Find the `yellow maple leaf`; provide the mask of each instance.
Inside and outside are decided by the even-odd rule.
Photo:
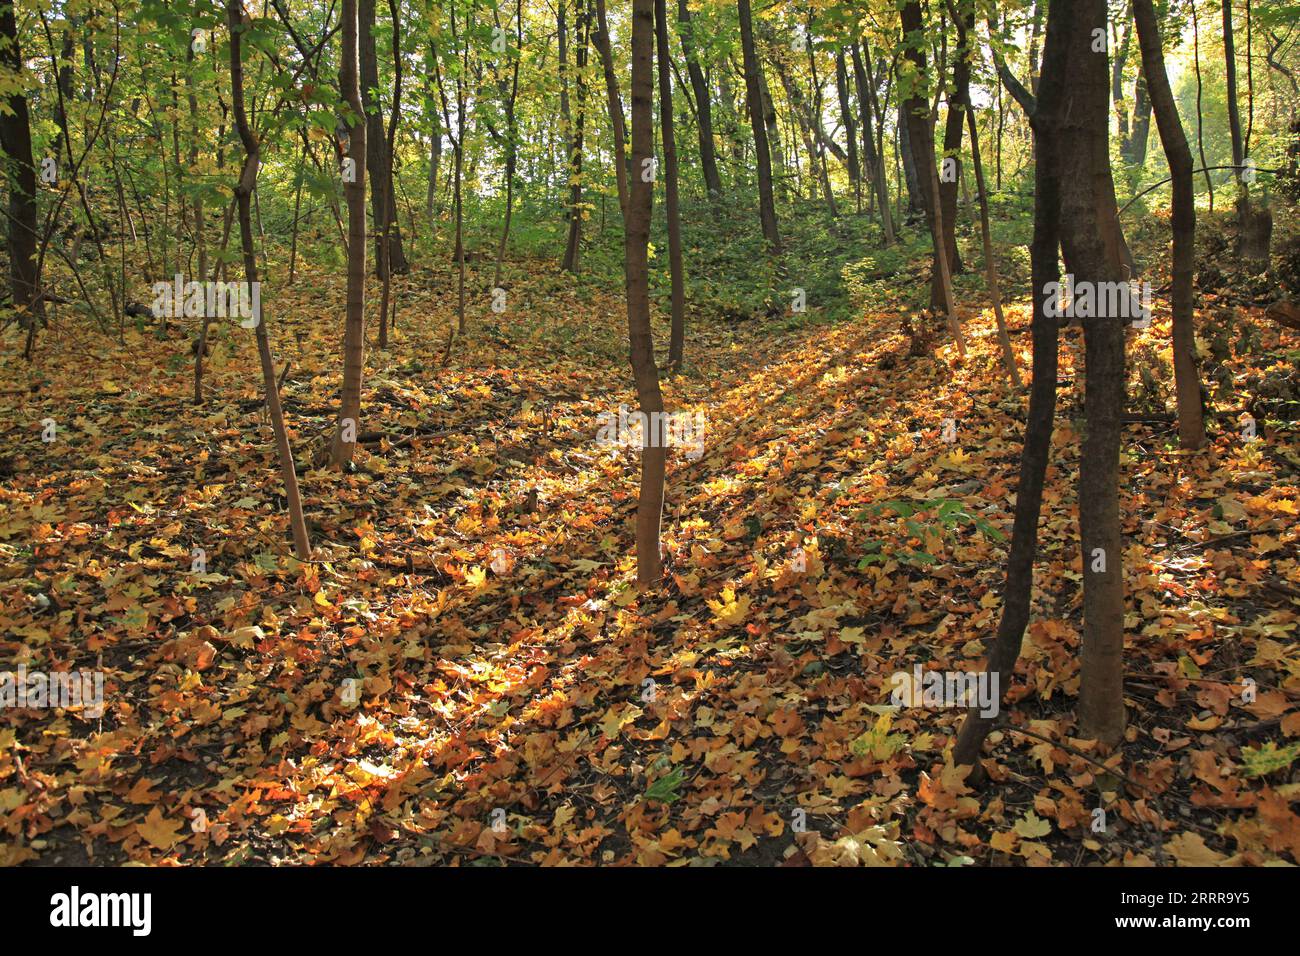
[[[163,816],[160,808],[156,807],[146,816],[144,821],[136,825],[136,832],[151,845],[160,850],[167,850],[182,840],[178,832],[183,825],[183,820],[168,820]]]
[[[747,616],[751,601],[750,597],[743,595],[737,598],[733,587],[727,586],[722,589],[719,600],[708,599],[706,603],[713,610],[716,622],[726,626],[738,625]]]

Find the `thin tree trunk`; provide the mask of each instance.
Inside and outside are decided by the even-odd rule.
[[[357,0],[344,0],[342,11],[342,59],[340,67],[340,91],[350,112],[348,130],[348,157],[353,161],[352,176],[343,182],[348,212],[347,273],[344,363],[339,422],[331,448],[331,463],[339,468],[351,461],[360,429],[361,398],[365,343],[365,293],[367,246],[366,167],[373,153],[368,144],[370,129],[359,84],[358,54],[360,26]]]
[[[987,280],[997,325],[999,342],[1003,355],[1004,364],[1013,387],[1018,390],[1023,387],[1003,313],[998,270],[993,251],[989,218],[987,192],[980,154],[976,119],[973,109],[968,108],[967,113],[973,166],[978,194],[982,238]]]
[[[687,68],[688,77],[695,96],[699,145],[702,172],[709,195],[715,201],[722,196],[722,186],[713,138],[713,127],[710,91],[694,51],[693,26],[690,17],[687,0],[678,0],[677,14],[679,35]]]
[[[666,435],[662,426],[664,407],[655,360],[650,316],[648,278],[648,246],[653,184],[640,174],[631,178],[625,221],[625,278],[631,364],[641,413],[646,417],[642,431],[641,476],[636,523],[637,584],[645,588],[661,578],[660,531],[666,468]],[[642,170],[644,161],[653,157],[652,72],[651,60],[654,43],[654,0],[633,0],[632,16],[631,145],[633,170]]]
[[[382,107],[375,97],[379,82],[378,62],[374,34],[376,15],[376,0],[358,0],[359,34],[359,63],[361,96],[366,109],[367,135],[367,164],[370,182],[372,215],[375,228],[375,256],[377,269],[385,262],[380,250],[386,232],[390,248],[387,262],[393,271],[403,274],[410,270],[404,253],[393,190],[389,175],[390,163],[387,153]],[[383,224],[391,224],[387,231]]]
[[[1033,372],[1009,553],[1007,560],[1001,617],[985,668],[998,695],[1004,700],[1011,683],[1031,611],[1033,572],[1046,471],[1050,456],[1056,400],[1058,365],[1058,317],[1047,314],[1047,288],[1059,282],[1060,184],[1056,154],[1060,147],[1057,128],[1064,91],[1063,63],[1065,36],[1049,24],[1042,75],[1038,84],[1037,105],[1030,118],[1036,144],[1034,230],[1031,252],[1033,312],[1031,325]],[[969,782],[977,782],[984,774],[978,761],[982,745],[998,716],[982,712],[980,707],[969,708],[953,749],[953,764],[973,767]]]
[[[956,313],[948,261],[944,251],[943,211],[939,196],[939,182],[934,159],[932,115],[921,89],[915,87],[902,105],[914,162],[923,187],[923,197],[930,224],[933,253],[932,278],[937,273],[937,284],[932,280],[932,308],[944,311],[960,355],[965,355],[965,343]],[[907,0],[901,11],[903,37],[906,48],[904,55],[913,64],[917,78],[926,76],[926,56],[916,39],[923,36],[924,27],[919,0]]]
[[[773,254],[781,255],[782,247],[775,210],[771,160],[760,79],[760,67],[755,48],[749,0],[737,0],[741,34],[748,108],[754,140],[757,163],[760,204],[760,217],[763,233]]]
[[[628,195],[625,122],[616,74],[614,70],[604,0],[595,0],[597,15],[597,45],[601,58],[606,88],[608,107],[614,144],[616,179],[620,208],[626,214]]]
[[[1119,460],[1125,380],[1125,321],[1110,312],[1098,294],[1093,316],[1082,316],[1086,363],[1085,408],[1086,426],[1080,459],[1078,493],[1084,597],[1079,718],[1080,733],[1112,746],[1121,740],[1125,721],[1122,674],[1124,631],[1124,556],[1119,510]],[[1049,36],[1055,23],[1066,26],[1065,83],[1069,92],[1068,111],[1062,122],[1062,147],[1056,158],[1061,184],[1061,240],[1063,259],[1078,288],[1088,282],[1096,289],[1127,280],[1109,160],[1108,79],[1105,60],[1090,49],[1094,30],[1106,28],[1106,0],[1075,0],[1067,5],[1053,4],[1049,10]]]
[[[1195,450],[1203,445],[1205,437],[1201,400],[1201,386],[1195,342],[1193,302],[1193,282],[1195,266],[1195,228],[1196,224],[1192,157],[1165,70],[1163,46],[1157,18],[1151,0],[1133,0],[1133,13],[1138,33],[1142,64],[1157,125],[1172,178],[1172,312],[1174,364],[1180,443],[1184,448]]]
[[[840,112],[840,120],[845,129],[847,146],[847,169],[854,192],[854,207],[856,213],[862,213],[862,192],[861,183],[863,175],[857,148],[857,132],[849,98],[848,73],[844,49],[840,48],[836,53],[836,89]]]
[[[574,80],[576,107],[576,123],[574,124],[568,164],[570,191],[568,236],[561,269],[575,273],[579,270],[583,216],[582,197],[583,154],[586,110],[586,73],[589,26],[589,11],[581,0],[577,0],[577,14],[575,24]]]
[[[671,326],[668,364],[671,369],[681,368],[684,352],[684,290],[683,259],[680,218],[678,204],[678,165],[674,134],[671,70],[671,48],[669,44],[666,0],[654,0],[656,27],[656,53],[659,87],[660,124],[665,171],[665,200],[669,247],[671,292]]]
[[[241,0],[227,0],[226,8],[230,39],[230,69],[233,110],[238,132],[245,151],[245,160],[235,192],[238,209],[245,280],[251,284],[259,282],[251,214],[251,196],[255,186],[260,162],[259,144],[249,127],[244,105],[243,72],[241,53],[242,16],[243,10]],[[300,561],[311,560],[311,547],[301,502],[292,452],[285,424],[264,311],[257,316],[256,336],[267,404],[275,437],[296,554]]]
[[[895,240],[884,158],[874,139],[873,120],[881,119],[878,114],[873,116],[873,97],[868,86],[871,75],[869,47],[864,39],[862,53],[855,42],[850,47],[862,124],[862,138],[864,162],[871,178],[880,210],[885,243],[891,246]]]

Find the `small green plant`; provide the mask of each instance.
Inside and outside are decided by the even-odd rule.
[[[935,551],[945,538],[954,538],[963,526],[972,527],[987,538],[998,541],[1006,541],[1006,535],[986,519],[969,513],[963,502],[949,499],[934,499],[914,502],[887,501],[859,512],[858,517],[863,520],[891,511],[904,520],[904,525],[912,537],[928,544]],[[857,563],[860,570],[874,563],[884,563],[892,557],[920,566],[938,564],[936,556],[930,552],[905,548],[895,555],[887,554],[883,551],[884,539],[874,539],[866,542],[864,547],[867,552]],[[932,512],[934,517],[925,520]]]

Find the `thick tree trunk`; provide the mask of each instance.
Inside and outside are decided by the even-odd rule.
[[[631,364],[641,411],[647,417],[642,432],[641,477],[636,524],[637,577],[639,586],[650,586],[662,576],[659,535],[664,495],[667,447],[662,424],[664,407],[655,360],[650,315],[648,279],[648,249],[653,183],[639,174],[631,177],[625,221],[625,278]],[[633,0],[631,106],[632,168],[638,171],[645,168],[645,161],[653,158],[652,57],[654,42],[654,0]]]
[[[709,88],[694,51],[693,30],[687,0],[678,0],[677,14],[679,35],[687,67],[688,77],[695,97],[701,165],[707,191],[713,200],[721,199],[722,185],[714,146],[711,101]]]
[[[781,255],[782,247],[775,210],[771,160],[768,143],[768,132],[762,94],[760,68],[755,47],[749,0],[737,0],[741,34],[748,110],[755,143],[760,201],[760,217],[764,235],[773,254]]]
[[[1133,0],[1133,13],[1137,28],[1143,69],[1157,125],[1171,174],[1172,202],[1172,311],[1174,364],[1180,443],[1185,448],[1196,450],[1203,445],[1205,437],[1202,409],[1199,364],[1195,347],[1193,287],[1195,260],[1194,242],[1196,221],[1194,201],[1193,160],[1165,70],[1163,47],[1157,18],[1151,0]]]
[[[1094,295],[1096,315],[1082,317],[1086,360],[1085,412],[1086,426],[1081,455],[1078,493],[1084,586],[1084,611],[1079,723],[1081,733],[1113,746],[1121,739],[1125,722],[1122,675],[1124,632],[1124,559],[1119,510],[1119,460],[1125,380],[1125,333],[1127,321],[1108,312],[1102,296]],[[1108,79],[1105,58],[1091,51],[1093,31],[1106,26],[1106,0],[1072,0],[1059,19],[1070,21],[1066,36],[1066,105],[1061,126],[1062,147],[1057,156],[1061,186],[1061,240],[1063,259],[1078,288],[1089,282],[1095,290],[1127,279],[1109,161],[1108,126]],[[1049,35],[1058,15],[1058,4],[1049,9]]]
[[[666,0],[654,0],[656,27],[656,57],[658,68],[660,124],[664,161],[665,187],[665,201],[669,246],[671,293],[671,326],[668,365],[674,369],[680,368],[684,354],[684,289],[683,258],[678,197],[678,165],[674,134],[671,76],[671,48],[669,44]]]
[[[253,238],[251,211],[251,196],[256,183],[260,162],[259,145],[248,124],[244,102],[241,44],[243,10],[241,0],[227,0],[226,8],[230,39],[229,49],[232,103],[236,126],[246,155],[236,191],[245,279],[251,285],[259,281]],[[301,561],[311,559],[311,546],[301,504],[292,452],[285,424],[265,315],[263,311],[256,316],[256,337],[266,399],[275,438],[296,554]]]
[[[7,229],[11,292],[15,308],[19,310],[21,327],[31,328],[34,321],[43,318],[42,300],[38,299],[40,283],[37,268],[37,207],[36,200],[37,178],[32,153],[32,142],[27,99],[20,89],[14,89],[6,99],[7,109],[0,112],[0,145],[7,159],[9,200]],[[23,60],[12,1],[0,6],[0,38],[4,41],[0,51],[0,64],[15,80],[23,74]]]

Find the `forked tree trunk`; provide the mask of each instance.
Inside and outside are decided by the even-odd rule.
[[[671,293],[671,326],[668,364],[671,369],[681,368],[684,352],[684,290],[683,259],[680,218],[678,204],[678,165],[674,134],[672,89],[671,82],[671,48],[669,44],[666,0],[654,0],[656,27],[656,58],[658,70],[661,139],[664,157],[664,175],[665,201],[669,246]]]
[[[344,371],[342,384],[339,422],[333,438],[330,459],[334,467],[341,467],[352,460],[360,427],[361,393],[365,351],[364,316],[367,247],[366,230],[366,169],[371,151],[366,147],[369,130],[359,85],[358,54],[358,0],[344,0],[342,11],[342,58],[340,68],[340,89],[349,112],[348,135],[348,157],[354,164],[343,183],[348,212],[346,307],[344,345]]]
[[[260,163],[259,144],[250,129],[245,111],[241,52],[242,16],[242,0],[227,0],[226,8],[230,39],[230,67],[232,102],[236,126],[246,155],[236,190],[245,280],[251,284],[259,281],[253,238],[251,199]],[[311,560],[311,547],[300,498],[292,452],[285,424],[264,312],[257,316],[256,337],[267,405],[275,437],[296,554],[301,561]]]
[[[1196,219],[1194,203],[1193,160],[1166,74],[1159,25],[1151,0],[1133,0],[1133,13],[1139,38],[1142,66],[1157,125],[1171,174],[1172,202],[1172,332],[1180,445],[1193,450],[1201,447],[1205,439],[1198,358],[1196,354],[1193,303],[1194,246]]]
[[[662,427],[664,407],[655,360],[650,316],[648,278],[648,250],[653,184],[640,174],[631,177],[625,220],[625,278],[631,364],[641,413],[647,417],[642,432],[641,475],[636,524],[637,584],[648,587],[661,577],[660,530],[666,467],[666,435]],[[644,168],[644,161],[653,157],[652,74],[651,58],[654,42],[654,0],[633,0],[631,102],[632,168],[638,171]]]
[[[760,69],[755,47],[749,0],[737,0],[742,44],[747,105],[754,139],[758,177],[760,204],[760,217],[763,233],[773,254],[780,255],[782,250],[781,240],[775,211],[771,161],[761,84]]]

